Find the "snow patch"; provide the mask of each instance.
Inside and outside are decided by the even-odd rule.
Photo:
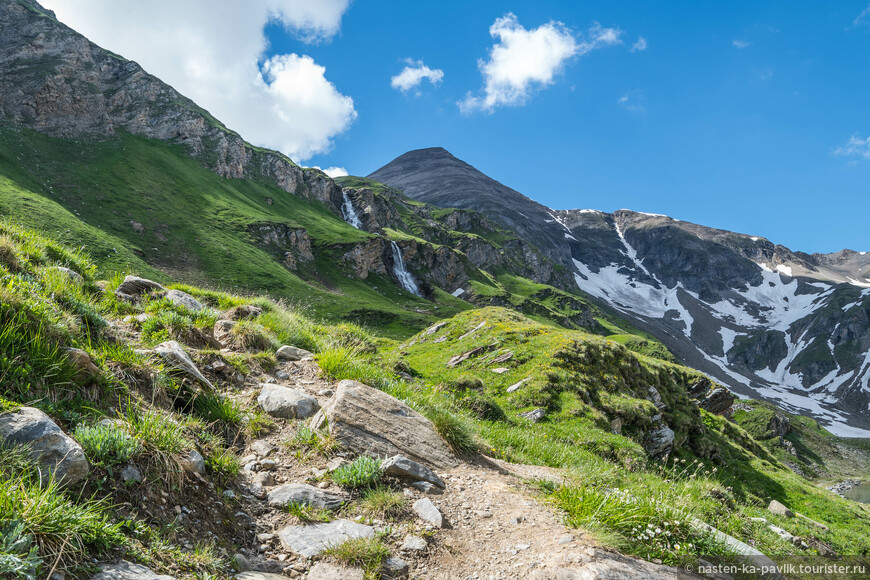
[[[455,297],[458,297],[464,294],[465,292],[465,290],[461,288],[458,288],[452,292],[451,295]]]
[[[551,213],[549,213],[550,217],[558,223],[570,234],[571,232],[570,228],[568,227],[562,219]]]
[[[729,328],[722,326],[719,331],[723,341],[723,356],[728,354],[727,353],[733,346],[737,336],[743,336],[739,333]]]
[[[751,241],[756,242],[760,240],[762,238],[753,236],[749,239],[751,239]]]
[[[772,270],[766,263],[756,263],[761,269],[767,272],[773,272],[773,268]]]
[[[579,209],[581,210],[576,210],[580,213],[592,213],[603,214],[604,212],[594,209]]]
[[[793,276],[792,272],[792,268],[788,266],[780,264],[776,266],[777,271],[787,276],[791,277]]]
[[[578,241],[575,237],[570,234],[566,233],[565,232],[564,237],[567,239]]]

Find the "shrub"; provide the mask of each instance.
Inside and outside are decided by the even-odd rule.
[[[376,458],[365,456],[358,456],[353,462],[343,465],[331,473],[330,476],[334,483],[342,487],[353,489],[371,487],[380,481],[381,475],[380,468],[382,461]]]
[[[489,397],[476,392],[471,392],[457,399],[457,403],[460,407],[469,411],[477,419],[493,421],[507,421],[507,415],[498,403]]]
[[[239,457],[232,450],[219,448],[211,451],[205,459],[207,466],[213,474],[217,477],[219,481],[225,482],[229,481],[238,476],[242,468]]]
[[[94,464],[106,467],[119,464],[125,463],[142,452],[142,447],[139,441],[115,425],[88,425],[80,424],[73,433],[75,439],[81,444],[87,456]]]
[[[243,319],[233,326],[230,332],[233,337],[234,342],[244,349],[250,351],[262,351],[272,349],[276,346],[273,340],[268,334],[265,328],[253,320]]]
[[[373,386],[377,386],[394,377],[391,373],[382,367],[367,361],[362,355],[358,347],[343,346],[326,350],[317,355],[317,362],[323,372],[334,379],[339,380],[349,379]]]
[[[470,453],[476,451],[477,445],[475,441],[470,428],[462,418],[440,406],[435,406],[423,409],[423,413],[432,422],[435,429],[445,442],[458,454]]]
[[[222,424],[228,424],[232,426],[239,426],[243,424],[245,420],[245,411],[237,402],[218,393],[213,393],[204,391],[199,393],[193,398],[192,405],[193,412],[207,422],[211,423],[218,422]]]
[[[462,392],[472,390],[483,390],[484,385],[481,379],[472,375],[461,375],[460,377],[449,382],[447,386],[449,390],[456,392]]]
[[[0,577],[13,579],[36,580],[42,562],[38,555],[38,549],[33,543],[33,538],[24,532],[24,525],[17,521],[12,521],[4,529],[0,527]]]

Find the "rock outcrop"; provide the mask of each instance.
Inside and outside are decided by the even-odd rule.
[[[330,433],[344,445],[357,452],[377,456],[402,455],[417,462],[439,468],[455,466],[459,463],[450,448],[438,434],[430,421],[397,399],[383,392],[355,381],[346,380],[339,383],[334,396],[324,407],[324,413]]]
[[[72,485],[82,482],[88,475],[89,465],[82,448],[77,442],[63,432],[58,425],[39,409],[28,407],[22,407],[17,410],[0,415],[0,441],[5,445],[26,445],[30,450],[30,455],[43,472],[44,476],[53,475],[56,480],[66,485]]]

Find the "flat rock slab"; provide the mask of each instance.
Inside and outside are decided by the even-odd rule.
[[[67,435],[41,410],[31,407],[22,407],[13,412],[0,414],[0,443],[7,445],[27,445],[30,450],[30,458],[42,468],[53,474],[57,480],[67,485],[73,485],[85,479],[88,475],[89,465],[82,448],[76,441]]]
[[[288,578],[281,574],[252,571],[240,572],[233,577],[237,580],[285,580]]]
[[[427,498],[423,498],[416,501],[412,506],[413,511],[423,520],[431,524],[437,528],[441,528],[443,525],[443,517],[441,513],[431,500]]]
[[[307,357],[312,356],[312,353],[306,350],[290,345],[284,345],[278,349],[275,356],[280,360],[291,361],[298,361]]]
[[[147,292],[162,291],[166,289],[160,284],[150,280],[129,275],[124,278],[122,283],[116,288],[116,292],[129,295],[134,296]]]
[[[262,384],[260,394],[257,400],[260,407],[268,414],[274,417],[289,419],[303,419],[313,416],[320,408],[317,399],[299,390],[274,384]]]
[[[645,580],[700,580],[702,577],[682,569],[652,563],[596,548],[588,549],[582,557],[583,564],[554,568],[532,570],[528,575],[529,580],[590,580],[595,579],[618,580],[636,580],[641,578]]]
[[[172,289],[166,293],[165,298],[175,305],[182,307],[194,312],[198,312],[205,309],[205,306],[188,293],[178,290]]]
[[[306,557],[315,557],[330,547],[338,545],[349,539],[362,538],[360,537],[371,538],[376,533],[373,527],[347,520],[339,519],[331,522],[299,526],[290,526],[281,530],[278,534],[283,547],[288,550]]]
[[[351,568],[323,562],[319,562],[312,567],[307,576],[307,580],[364,580],[364,571],[358,568]]]
[[[267,499],[270,506],[284,507],[290,504],[296,503],[301,505],[324,509],[336,509],[342,506],[349,498],[345,494],[325,490],[306,484],[295,483],[277,487],[268,492]]]
[[[425,466],[409,459],[401,455],[396,455],[385,460],[381,465],[381,469],[384,474],[397,477],[407,477],[415,480],[428,482],[442,488],[446,488],[445,484],[441,478],[431,470]]]
[[[438,434],[430,421],[399,400],[383,392],[355,381],[345,380],[338,384],[335,394],[324,410],[329,430],[342,444],[358,453],[386,457],[401,455],[419,463],[440,468],[452,467],[458,465],[458,460],[445,442]]]
[[[101,566],[102,571],[91,578],[91,580],[176,580],[175,577],[166,575],[157,575],[149,569],[143,566],[125,561],[118,562],[120,563]]]
[[[215,387],[207,378],[203,376],[199,370],[184,350],[177,341],[172,340],[159,344],[151,351],[162,359],[168,366],[184,375],[190,379],[207,387],[210,391],[214,391]]]

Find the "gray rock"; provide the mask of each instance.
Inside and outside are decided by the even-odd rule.
[[[363,580],[364,576],[363,570],[356,568],[350,568],[329,563],[323,562],[319,562],[311,568],[306,580]]]
[[[260,462],[260,467],[261,471],[271,471],[277,469],[278,465],[276,461],[269,459],[265,459]]]
[[[232,331],[238,324],[236,321],[225,319],[218,319],[213,326],[213,334],[215,339],[223,346],[229,346],[234,344]]]
[[[441,488],[445,488],[445,484],[441,478],[431,470],[425,466],[409,459],[401,455],[396,455],[385,460],[381,465],[382,474],[398,477],[403,477],[412,478],[419,481],[421,480],[435,485]]]
[[[529,420],[534,423],[538,422],[543,419],[546,415],[546,410],[542,408],[537,408],[529,412],[520,413],[518,416],[522,417]]]
[[[292,361],[297,361],[307,357],[312,356],[312,353],[306,350],[290,345],[283,345],[276,351],[276,356],[279,360]]]
[[[179,462],[186,472],[204,474],[206,470],[206,466],[205,461],[201,454],[195,450],[191,450],[181,458]]]
[[[439,468],[451,467],[458,464],[456,457],[436,431],[430,421],[399,400],[381,391],[354,381],[344,380],[339,383],[335,394],[324,409],[324,416],[330,432],[344,445],[357,453],[378,456],[402,455],[414,461]]]
[[[126,294],[132,296],[136,296],[148,292],[163,291],[166,289],[160,284],[150,280],[130,275],[128,275],[116,289],[116,293]]]
[[[241,511],[234,514],[233,519],[236,524],[245,527],[252,528],[256,527],[256,519],[248,513]]]
[[[395,556],[390,556],[382,563],[381,572],[381,578],[402,578],[407,576],[409,572],[409,565],[403,560]]]
[[[43,411],[30,407],[22,407],[15,411],[0,415],[0,442],[7,445],[27,445],[30,450],[30,456],[45,472],[53,474],[56,479],[66,485],[74,485],[85,479],[88,475],[89,465],[82,448],[77,442],[67,435]]]
[[[403,543],[401,547],[402,550],[408,550],[419,551],[427,549],[427,543],[425,539],[421,537],[409,534],[405,536]]]
[[[86,375],[97,376],[102,372],[94,363],[89,353],[81,349],[75,348],[65,348],[67,358],[70,362],[80,373],[84,373]]]
[[[276,447],[267,441],[265,440],[255,440],[250,446],[252,452],[261,457],[267,457],[276,450]]]
[[[650,431],[647,435],[646,444],[643,446],[652,459],[657,459],[669,455],[673,447],[674,435],[674,431],[661,420],[661,416],[657,416],[660,423],[658,427]]]
[[[773,513],[779,515],[791,518],[794,517],[794,513],[788,508],[784,505],[776,500],[772,500],[768,506],[768,510]]]
[[[248,304],[244,304],[232,308],[221,313],[220,318],[222,319],[238,321],[239,320],[255,318],[263,313],[262,308]]]
[[[157,575],[149,569],[143,566],[122,560],[119,563],[102,565],[101,572],[93,576],[90,580],[175,580],[175,577],[166,575]]]
[[[428,495],[442,495],[443,491],[442,489],[429,482],[425,481],[418,481],[411,484],[414,488]]]
[[[526,378],[508,387],[506,391],[508,393],[512,393],[519,389],[525,383],[530,380],[530,378]]]
[[[121,480],[125,483],[142,483],[143,477],[139,469],[135,466],[131,464],[128,464],[121,470],[120,475]]]
[[[295,483],[277,487],[268,493],[268,502],[270,506],[283,507],[292,503],[326,509],[336,509],[340,507],[348,500],[348,496],[342,493],[322,490],[307,484]]]
[[[213,384],[206,378],[202,374],[184,350],[177,341],[172,340],[157,345],[151,352],[157,355],[170,367],[193,381],[206,387],[211,391],[215,390]]]
[[[437,528],[441,528],[443,525],[443,517],[441,513],[431,500],[427,498],[423,498],[416,501],[412,506],[413,511],[423,520],[431,524]]]
[[[375,532],[374,528],[344,519],[341,519],[326,523],[298,526],[290,526],[280,531],[278,535],[285,549],[305,557],[314,557],[320,554],[329,547],[340,544],[346,540],[363,537],[370,538],[374,536]]]
[[[198,312],[205,309],[205,306],[188,293],[175,289],[171,289],[166,293],[165,298],[175,305],[182,307],[194,312]]]
[[[260,407],[268,414],[274,417],[289,419],[304,419],[312,416],[319,410],[320,406],[317,400],[313,397],[295,389],[272,384],[261,384],[262,389],[257,400]]]
[[[235,580],[287,580],[287,577],[281,574],[255,571],[247,571],[234,575]]]
[[[237,553],[232,556],[231,563],[234,569],[240,572],[250,571],[252,568],[251,564],[247,557],[240,553]],[[239,574],[235,577],[238,578]]]

